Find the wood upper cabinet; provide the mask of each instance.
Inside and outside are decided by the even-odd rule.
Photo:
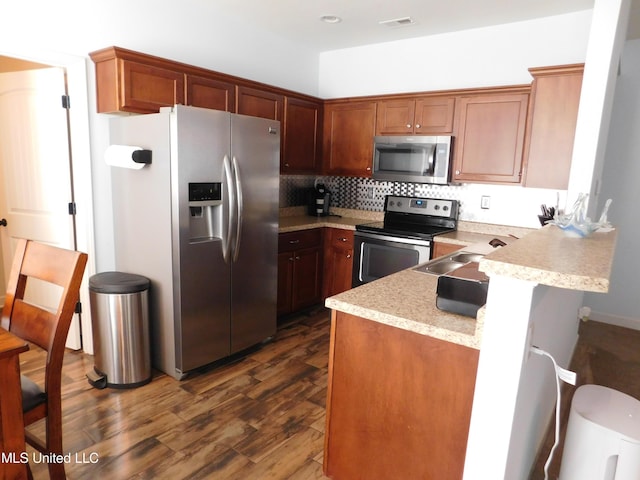
[[[325,174],[370,177],[373,159],[373,138],[375,134],[377,105],[375,101],[345,101],[325,104],[323,128],[323,155]]]
[[[96,66],[97,101],[97,109],[98,113],[116,112],[120,111],[136,113],[157,113],[161,107],[177,104],[184,104],[184,73],[173,69],[168,65],[156,65],[136,60],[135,55],[127,55],[127,59],[116,56],[119,50],[113,47],[91,54]]]
[[[237,113],[252,116],[276,120],[282,120],[282,114],[284,102],[283,95],[268,91],[250,87],[243,86],[239,86],[237,92]]]
[[[284,100],[284,113],[282,151],[281,174],[315,173],[319,170],[321,157],[321,135],[322,105],[320,101],[316,102],[293,97],[286,96]]]
[[[455,105],[455,96],[429,96],[412,99],[394,99],[378,101],[377,106],[376,135],[451,134],[453,130],[453,125]]]
[[[453,180],[459,182],[475,182],[520,184],[528,101],[529,97],[528,93],[514,93],[481,93],[462,97],[458,99],[457,133],[454,146]]]
[[[187,105],[231,112],[235,112],[236,107],[235,102],[236,95],[235,94],[236,85],[232,83],[208,77],[186,74],[185,104]]]
[[[571,164],[584,67],[583,63],[553,67],[533,68],[529,70],[534,79],[532,85],[525,150],[524,164],[525,176],[524,185],[528,187],[547,188],[562,190],[567,189]]]
[[[351,289],[352,284],[353,252],[354,248],[354,231],[345,229],[325,228],[325,234],[323,288],[323,299]]]

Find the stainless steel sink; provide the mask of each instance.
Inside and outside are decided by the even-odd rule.
[[[473,262],[477,262],[485,256],[483,254],[462,252],[460,253],[456,253],[451,256],[451,260],[458,262],[466,263]]]
[[[481,254],[466,252],[460,252],[433,260],[425,264],[414,267],[414,270],[425,273],[436,275],[442,275],[450,272],[471,262],[477,262],[484,256]]]

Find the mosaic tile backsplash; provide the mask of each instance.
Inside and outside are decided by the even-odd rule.
[[[541,204],[558,205],[561,209],[565,207],[567,192],[544,189],[536,189],[513,186],[482,184],[468,184],[443,186],[426,184],[394,182],[381,182],[368,178],[324,176],[282,175],[280,179],[280,207],[288,207],[306,205],[308,192],[317,183],[323,183],[331,193],[331,206],[334,207],[382,212],[384,207],[384,197],[389,194],[449,199],[454,199],[460,202],[460,220],[535,228],[540,226],[537,218]],[[489,208],[481,208],[481,197],[488,197]]]

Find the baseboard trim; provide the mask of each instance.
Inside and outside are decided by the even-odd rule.
[[[589,316],[589,319],[600,322],[622,327],[638,330],[640,330],[640,318],[636,318],[619,316],[615,315],[592,311]]]

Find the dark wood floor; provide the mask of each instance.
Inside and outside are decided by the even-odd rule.
[[[95,389],[88,384],[85,375],[93,366],[92,356],[70,351],[66,352],[63,379],[64,450],[72,453],[72,461],[66,466],[68,479],[275,479],[323,479],[322,469],[329,334],[329,312],[323,310],[312,315],[299,317],[294,323],[281,327],[274,341],[235,363],[193,375],[180,382],[162,374],[156,374],[150,384],[131,390]],[[34,365],[43,354],[32,349],[22,357],[22,371],[37,380],[43,378]],[[36,479],[48,478],[45,464],[34,464],[32,470]],[[41,423],[35,431],[43,432]]]
[[[322,310],[311,315],[300,316],[280,328],[275,340],[237,362],[193,375],[180,382],[162,374],[156,374],[150,384],[132,390],[96,389],[88,384],[85,375],[93,366],[93,358],[85,354],[67,351],[63,373],[64,447],[74,456],[67,468],[68,479],[205,479],[238,480],[323,479],[322,467],[329,340],[329,311]],[[593,383],[609,386],[640,399],[640,332],[592,322],[581,324],[580,338],[571,367],[578,375],[578,384]],[[41,370],[34,365],[43,354],[33,349],[22,356],[22,370],[37,380],[42,380]],[[546,445],[542,448],[530,480],[542,479],[544,462],[553,441],[551,429]],[[565,391],[563,406],[563,432],[568,415],[571,396],[576,386]],[[557,478],[563,446],[557,450],[549,478]],[[34,464],[33,470],[35,479],[48,479],[45,464]]]

